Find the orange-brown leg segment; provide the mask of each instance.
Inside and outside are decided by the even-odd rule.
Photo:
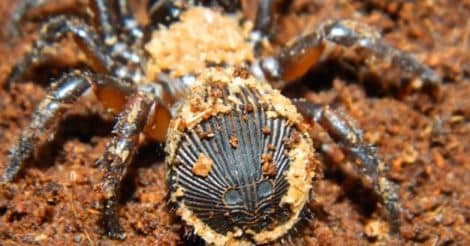
[[[152,113],[149,117],[146,127],[144,128],[144,132],[147,138],[151,139],[158,142],[164,142],[167,136],[166,135],[169,125],[171,119],[171,115],[168,109],[164,106],[160,104],[155,104]]]
[[[386,173],[385,163],[379,158],[374,147],[365,142],[362,131],[356,127],[352,121],[346,115],[327,106],[316,105],[302,100],[293,101],[299,110],[307,120],[312,121],[313,129],[310,134],[313,139],[321,143],[319,147],[320,152],[327,156],[328,159],[333,161],[348,173],[352,173],[359,176],[365,185],[372,187],[379,200],[382,205],[382,209],[390,224],[390,233],[395,235],[399,233],[400,219],[400,206],[399,197],[395,185],[385,177]],[[348,161],[344,161],[344,158],[338,158],[337,153],[330,150],[335,147],[339,147],[339,149]]]
[[[418,88],[425,87],[429,87],[433,89],[432,93],[439,93],[439,86],[442,80],[433,70],[417,61],[412,56],[390,46],[381,39],[380,35],[364,25],[353,21],[342,20],[340,21],[329,21],[324,23],[315,31],[302,36],[293,41],[274,56],[262,58],[254,64],[253,69],[254,73],[258,76],[262,76],[271,81],[282,81],[287,83],[295,80],[301,77],[324,56],[329,56],[323,51],[330,51],[336,48],[343,50],[350,49],[359,54],[359,58],[364,60],[371,68],[392,69],[396,68],[418,79],[422,82]],[[387,88],[390,86],[383,86]]]
[[[114,105],[117,107],[123,107],[115,102],[118,101],[124,103],[126,95],[131,93],[133,89],[129,87],[125,87],[125,84],[109,77],[78,72],[74,72],[65,75],[56,82],[52,84],[48,91],[46,98],[40,103],[34,112],[28,128],[21,133],[19,140],[16,145],[12,148],[10,153],[11,159],[4,172],[2,178],[2,182],[5,183],[12,181],[25,165],[26,161],[34,155],[34,151],[38,148],[40,144],[48,140],[49,136],[53,136],[55,130],[57,125],[65,111],[71,106],[87,91],[92,88],[105,105]],[[120,88],[108,93],[104,93],[109,88]],[[99,96],[105,94],[107,96]]]
[[[98,79],[93,80],[92,88],[94,93],[97,98],[104,106],[112,111],[116,115],[121,112],[126,102],[128,96],[135,90],[126,83],[121,81],[122,80],[115,79],[109,76],[103,75],[95,75],[94,77]]]

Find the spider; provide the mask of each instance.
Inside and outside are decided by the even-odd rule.
[[[262,244],[272,242],[284,236],[302,220],[307,203],[313,195],[315,180],[321,177],[320,160],[338,160],[334,156],[340,151],[347,157],[335,164],[356,174],[377,196],[389,225],[391,234],[397,234],[400,221],[400,205],[395,185],[385,177],[386,165],[378,156],[375,148],[365,142],[362,132],[345,113],[330,106],[317,105],[301,99],[287,99],[279,90],[291,86],[334,50],[352,50],[372,64],[381,62],[413,75],[419,87],[439,88],[440,78],[429,68],[408,55],[384,43],[378,34],[363,24],[349,20],[327,21],[314,30],[309,30],[278,50],[269,50],[269,42],[275,22],[276,0],[265,0],[258,2],[255,23],[240,21],[234,13],[243,5],[237,1],[150,1],[148,10],[152,20],[148,27],[154,31],[152,35],[140,27],[129,8],[127,0],[89,0],[91,19],[67,15],[53,16],[45,22],[30,51],[16,63],[6,81],[6,86],[22,77],[32,66],[47,61],[46,50],[67,35],[71,34],[90,60],[88,70],[78,70],[64,75],[50,86],[47,96],[38,106],[27,129],[23,130],[16,145],[11,149],[10,160],[1,178],[4,185],[12,182],[44,140],[53,132],[66,109],[89,91],[116,116],[112,139],[107,145],[105,153],[97,162],[105,174],[101,185],[103,192],[103,220],[106,233],[111,238],[124,240],[126,235],[119,224],[118,203],[122,182],[143,137],[150,141],[166,141],[166,161],[169,198],[182,220],[194,229],[194,233],[210,244]],[[30,10],[48,2],[28,0],[21,3],[12,18],[18,22]],[[212,36],[196,35],[200,31]]]

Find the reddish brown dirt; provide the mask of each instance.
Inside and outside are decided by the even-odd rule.
[[[317,103],[337,103],[354,117],[365,131],[368,140],[376,144],[381,155],[390,166],[389,177],[399,185],[403,209],[401,226],[402,244],[449,245],[470,245],[470,78],[470,1],[417,1],[343,1],[339,0],[321,1],[298,0],[286,9],[280,19],[281,25],[278,41],[285,41],[301,31],[305,26],[314,25],[328,18],[355,18],[369,24],[384,34],[385,39],[394,46],[413,53],[422,61],[431,66],[444,77],[442,100],[434,101],[423,91],[400,96],[370,93],[369,86],[338,78],[326,80],[326,86],[302,86],[303,96]],[[112,123],[111,118],[102,111],[95,103],[81,103],[69,113],[64,121],[59,140],[40,155],[16,182],[0,188],[0,241],[2,245],[45,244],[71,244],[97,245],[120,244],[106,238],[100,225],[97,189],[102,173],[94,164],[104,149]],[[329,172],[316,188],[318,206],[313,206],[317,212],[316,218],[301,228],[299,233],[293,236],[295,244],[306,243],[312,245],[362,245],[373,242],[386,243],[391,241],[373,236],[374,223],[382,221],[369,192],[364,191],[337,172]],[[166,201],[166,188],[161,154],[155,156],[155,145],[143,148],[125,185],[121,214],[122,223],[128,234],[125,245],[160,244],[183,244],[184,230],[180,223],[169,211]],[[44,83],[34,83],[31,79],[17,83],[9,90],[0,89],[0,171],[4,168],[8,160],[8,150],[16,140],[22,128],[27,126],[30,115],[45,93]],[[30,37],[26,35],[24,42],[8,40],[6,29],[14,0],[0,1],[1,22],[0,69],[2,78],[27,46]],[[73,63],[73,52],[64,48],[59,54],[69,63]],[[34,24],[24,26],[29,33],[36,29]],[[50,74],[42,71],[36,75]]]

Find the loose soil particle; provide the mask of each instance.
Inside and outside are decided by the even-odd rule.
[[[353,18],[369,24],[383,34],[386,40],[394,46],[413,53],[422,61],[437,70],[444,78],[441,100],[436,101],[423,92],[402,95],[376,94],[369,83],[356,83],[354,78],[332,78],[328,76],[331,69],[316,69],[306,78],[306,84],[286,93],[318,103],[336,103],[352,116],[364,130],[368,139],[377,145],[379,152],[390,167],[389,177],[399,185],[403,210],[401,232],[403,244],[433,244],[470,245],[470,224],[470,165],[470,23],[468,19],[470,5],[468,1],[443,0],[439,1],[346,1],[340,0],[318,1],[297,0],[284,9],[279,19],[277,42],[285,42],[308,27],[312,27],[329,18]],[[0,188],[0,240],[4,245],[31,244],[66,244],[103,245],[120,243],[107,239],[100,224],[100,198],[96,186],[101,179],[102,173],[94,164],[104,150],[113,121],[96,102],[81,103],[66,115],[58,142],[52,145],[12,184]],[[330,245],[342,242],[347,245],[361,245],[372,242],[393,243],[390,239],[381,237],[382,221],[370,192],[335,170],[326,170],[324,179],[315,184],[316,196],[309,206],[317,213],[314,219],[300,228],[299,233],[293,236],[294,242],[312,245]],[[165,174],[160,153],[151,145],[142,149],[128,178],[124,184],[124,196],[120,212],[123,225],[128,234],[125,245],[175,245],[184,242],[184,228],[167,206]],[[0,89],[0,171],[8,161],[8,149],[16,140],[21,130],[26,126],[34,108],[44,96],[44,84],[25,79],[8,90]],[[6,73],[26,49],[32,34],[17,40],[7,38],[8,17],[0,19],[0,55],[3,59],[0,65],[0,86]],[[76,62],[73,45],[66,45],[58,53],[62,65]],[[5,17],[10,16],[15,0],[0,1],[0,13]],[[23,27],[26,33],[33,33],[38,27],[28,21]],[[398,77],[400,75],[383,73],[384,77]],[[41,76],[40,81],[50,81]]]
[[[209,157],[202,153],[200,154],[199,154],[198,158],[194,164],[192,171],[195,175],[203,177],[207,177],[212,168],[213,162],[213,160],[209,158]]]

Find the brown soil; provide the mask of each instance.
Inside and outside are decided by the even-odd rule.
[[[354,117],[364,130],[369,141],[376,144],[381,155],[390,166],[390,178],[400,186],[400,195],[403,207],[401,233],[402,244],[449,245],[470,245],[470,39],[470,2],[466,0],[418,1],[345,1],[341,0],[319,1],[298,0],[285,9],[280,19],[278,42],[284,42],[308,26],[313,26],[328,18],[355,18],[371,25],[382,33],[387,41],[397,47],[415,54],[419,59],[433,68],[444,77],[442,100],[434,100],[424,91],[402,95],[374,93],[369,84],[355,83],[354,79],[331,78],[318,71],[308,78],[317,76],[316,84],[302,87],[302,95],[317,103],[337,103]],[[104,150],[113,119],[99,107],[84,102],[71,110],[62,124],[58,140],[48,146],[16,182],[0,188],[0,241],[2,245],[45,244],[63,245],[68,243],[91,245],[120,243],[106,238],[101,227],[97,189],[102,173],[94,164]],[[383,224],[371,194],[337,172],[330,170],[316,188],[318,206],[311,204],[317,216],[310,222],[306,223],[293,238],[296,244],[302,242],[314,245],[362,245],[374,242],[392,242],[381,237],[380,228]],[[120,212],[123,226],[129,234],[125,245],[160,244],[181,244],[186,241],[181,223],[168,210],[161,150],[158,145],[149,145],[141,150],[129,178],[124,184],[124,196]],[[32,111],[43,97],[50,73],[41,72],[30,79],[14,84],[10,90],[0,89],[0,171],[4,168],[8,160],[8,150],[16,140],[20,130],[27,126]],[[28,46],[31,36],[27,34],[22,41],[7,38],[6,29],[14,0],[0,1],[1,25],[0,41],[0,80]],[[76,60],[72,49],[61,49],[62,64],[73,64]],[[30,23],[23,26],[31,34],[37,25]]]

